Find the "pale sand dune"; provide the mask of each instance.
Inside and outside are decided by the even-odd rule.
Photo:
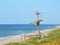
[[[13,42],[24,41],[25,37],[24,39],[25,35],[27,40],[28,38],[29,40],[30,36],[33,36],[37,34],[37,31],[35,32],[24,34],[14,35],[3,38],[0,38],[0,45],[3,45],[7,43]],[[46,32],[49,32],[53,29],[49,29],[47,30],[39,31],[43,34],[46,35]],[[42,36],[43,36],[43,35],[42,34]]]

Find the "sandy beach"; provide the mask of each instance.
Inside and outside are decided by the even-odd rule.
[[[3,45],[7,43],[14,42],[24,41],[26,36],[26,39],[28,39],[32,36],[33,36],[37,34],[37,31],[34,32],[25,34],[21,34],[9,36],[2,38],[0,38],[0,45]],[[54,29],[48,29],[46,30],[39,31],[42,33],[45,35],[46,35],[46,32],[49,32]],[[56,27],[59,28],[60,28],[60,27]],[[43,36],[43,35],[42,34],[42,36]]]

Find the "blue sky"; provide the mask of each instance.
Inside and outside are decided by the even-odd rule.
[[[60,0],[0,0],[0,24],[28,24],[35,20],[36,20],[36,15],[34,14],[34,10],[39,9],[37,10],[41,10],[39,11],[43,13],[40,15],[42,19],[43,17],[43,22],[42,20],[41,24],[60,24]]]

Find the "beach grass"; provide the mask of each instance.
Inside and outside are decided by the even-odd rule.
[[[17,42],[6,44],[4,45],[60,45],[60,28],[57,28],[53,29],[50,33],[49,31],[48,36],[43,37],[45,38],[33,37],[27,40],[22,42],[21,44],[21,42]]]

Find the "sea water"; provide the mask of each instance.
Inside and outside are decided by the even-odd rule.
[[[20,34],[29,33],[37,30],[37,26],[36,25],[28,24],[0,24],[0,37],[4,37],[12,35]],[[54,28],[59,25],[53,24],[42,24],[38,27],[40,27],[40,30],[44,30]]]

